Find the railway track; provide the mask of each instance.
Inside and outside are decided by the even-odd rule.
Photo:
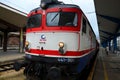
[[[14,63],[14,62],[19,61],[25,60],[23,59],[25,58],[21,58],[17,59],[8,61],[0,62],[0,72],[2,72],[14,69],[14,65],[13,67]]]
[[[14,62],[18,61],[17,62],[21,61],[20,62],[24,60],[24,58],[19,58],[21,59],[9,60],[11,61],[0,62],[0,72],[4,72],[9,71],[14,69],[14,65],[13,67],[14,63]],[[89,77],[89,71],[87,69],[88,73],[87,71],[88,74],[84,73],[82,74],[85,74],[81,76],[80,79],[85,80],[92,80],[93,75],[91,78],[91,75],[89,79],[88,77]],[[67,79],[72,80],[74,79],[71,79],[75,77],[70,78],[72,77],[70,76],[66,77],[62,77],[62,80],[66,80]],[[91,68],[90,67],[90,69],[91,69]],[[93,74],[94,74],[94,73],[93,72]]]

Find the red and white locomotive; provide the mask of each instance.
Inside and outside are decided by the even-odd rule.
[[[46,76],[48,80],[51,80],[50,77],[53,76],[53,78],[58,77],[63,73],[70,74],[78,74],[83,70],[93,57],[95,54],[98,48],[96,37],[87,19],[79,7],[80,6],[69,4],[64,4],[55,0],[42,0],[41,3],[41,7],[39,7],[31,11],[28,15],[27,28],[26,33],[25,54],[25,62],[20,65],[16,64],[16,70],[20,70],[18,69],[22,66],[26,66],[25,67],[24,73],[30,78],[30,76],[36,76],[40,77],[44,76],[45,77]]]

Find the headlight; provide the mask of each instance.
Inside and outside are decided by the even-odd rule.
[[[25,49],[27,52],[30,48],[29,44],[30,44],[27,40],[25,43]]]
[[[28,46],[29,44],[29,42],[27,40],[25,43],[25,46]]]
[[[59,50],[60,54],[64,55],[66,52],[65,46],[64,42],[59,42]]]
[[[64,43],[63,42],[59,42],[59,47],[62,48],[64,47]]]

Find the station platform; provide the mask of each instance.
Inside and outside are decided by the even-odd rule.
[[[96,65],[94,70],[94,74],[92,80],[120,80],[120,53],[116,53],[108,52],[108,55],[106,52],[104,48],[100,48],[98,56],[96,61]]]
[[[6,52],[2,52],[4,51],[0,50],[0,63],[12,60],[19,59],[23,58],[25,54],[23,53],[21,53],[17,50],[9,50]]]

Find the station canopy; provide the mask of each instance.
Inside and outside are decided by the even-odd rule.
[[[0,2],[0,29],[1,33],[3,31],[13,32],[11,31],[18,31],[20,27],[25,27],[27,18],[27,14],[23,12],[11,7]]]
[[[117,37],[118,36],[120,36],[120,9],[119,11],[120,5],[120,0],[94,0],[95,2],[96,13],[97,15],[98,23],[100,38],[101,43],[103,43],[111,40]]]

